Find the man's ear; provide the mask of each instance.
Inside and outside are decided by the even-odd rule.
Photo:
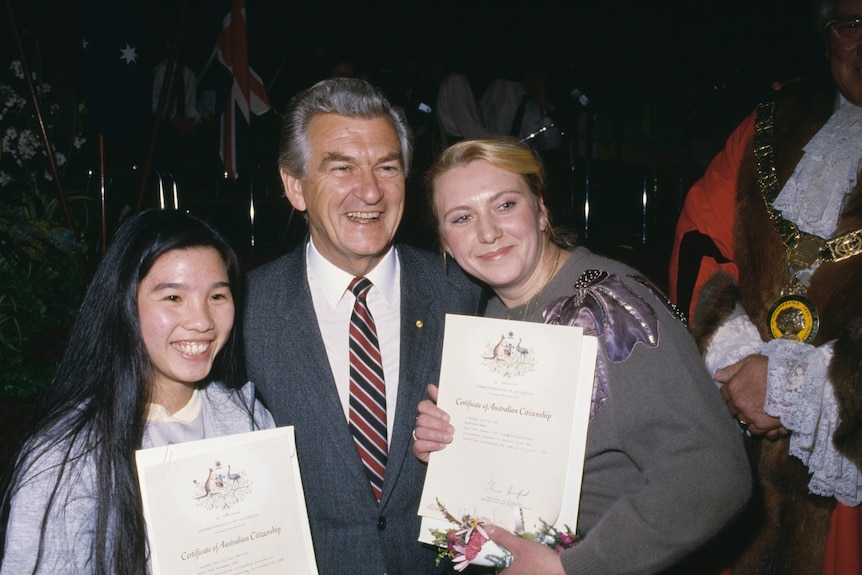
[[[302,188],[302,181],[298,178],[288,173],[284,168],[280,168],[279,172],[282,180],[286,197],[293,207],[301,212],[307,210]]]

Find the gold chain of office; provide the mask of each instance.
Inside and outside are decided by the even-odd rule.
[[[799,230],[796,224],[784,218],[781,211],[772,206],[780,191],[779,181],[775,167],[773,142],[775,99],[771,98],[759,104],[756,114],[754,144],[754,151],[758,168],[758,180],[761,196],[766,206],[769,216],[788,252],[789,263],[797,270],[809,269],[819,262],[841,261],[862,253],[862,228],[849,232],[828,240]]]

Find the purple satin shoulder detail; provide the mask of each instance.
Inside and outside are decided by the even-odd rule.
[[[599,336],[605,335],[604,343],[608,357],[612,362],[622,362],[630,356],[635,345],[640,342],[650,347],[658,346],[658,318],[651,306],[622,282],[618,275],[598,270],[586,270],[575,283],[573,295],[559,299],[546,308],[543,313],[546,323],[578,326]]]
[[[631,290],[617,275],[599,270],[586,270],[576,282],[573,295],[560,298],[543,310],[544,323],[582,327],[585,334],[603,336],[607,359],[613,362],[623,362],[630,356],[635,345],[640,342],[652,348],[658,345],[658,318],[651,306],[641,297]],[[604,354],[599,353],[597,360],[590,414],[591,421],[598,410],[609,398],[608,366]]]

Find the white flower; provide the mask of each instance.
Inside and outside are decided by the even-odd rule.
[[[47,164],[48,151],[43,141],[34,115],[30,111],[29,100],[19,95],[13,86],[5,83],[0,83],[0,152],[6,158],[3,162],[6,172],[0,172],[0,187],[25,184],[37,193],[41,181],[54,181],[55,175]],[[64,134],[67,127],[72,129],[71,139],[72,147],[61,152],[54,149],[54,157],[57,167],[66,167],[69,163],[68,151],[81,149],[86,140],[80,132],[76,119],[78,113],[83,113],[85,108],[83,103],[75,104],[70,108],[52,101],[53,87],[49,84],[38,80],[35,73],[36,89],[44,104],[45,116],[45,129],[53,136],[57,136],[57,132]],[[20,61],[12,61],[9,68],[19,80],[24,80],[24,67]],[[66,117],[66,111],[72,112]]]
[[[41,147],[41,143],[31,130],[28,129],[21,132],[18,139],[18,150],[19,155],[22,160],[28,160],[33,158]]]
[[[24,79],[23,67],[22,66],[21,61],[17,60],[13,60],[10,64],[10,68],[13,72],[16,77],[20,79]]]
[[[13,103],[13,99],[17,96],[14,91],[11,87],[5,84],[0,83],[0,100],[2,100],[4,110],[12,107]]]
[[[2,141],[2,149],[11,153],[14,151],[12,143],[17,139],[17,132],[14,126],[8,126],[3,136]]]
[[[12,109],[23,110],[26,105],[26,100],[20,96],[7,86],[0,86],[0,92],[3,96],[4,104],[4,110]]]

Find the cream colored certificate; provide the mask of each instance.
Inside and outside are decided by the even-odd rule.
[[[454,441],[440,452],[432,453],[418,513],[423,516],[422,541],[431,542],[430,528],[445,530],[454,526],[444,520],[437,503],[438,499],[456,518],[466,514],[482,518],[515,531],[539,531],[544,523],[576,529],[576,523],[597,346],[596,337],[584,336],[580,328],[447,314],[441,368],[438,405],[449,414],[456,431]]]
[[[226,575],[238,573],[316,575],[317,571],[309,528],[292,427],[283,427],[136,451],[136,458],[144,508],[153,575]]]

